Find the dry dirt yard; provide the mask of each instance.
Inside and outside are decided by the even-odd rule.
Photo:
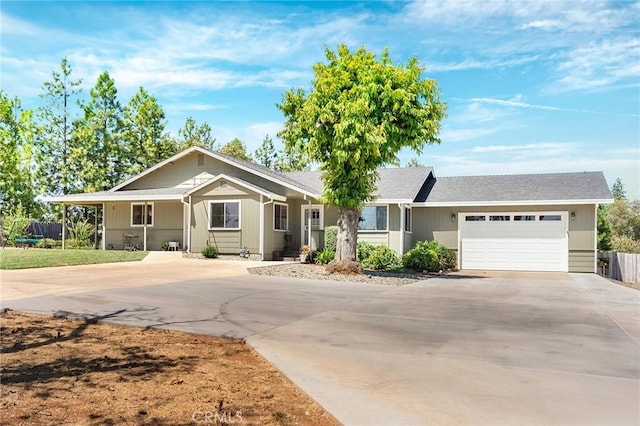
[[[142,329],[61,318],[39,316],[7,311],[0,314],[0,365],[1,369],[0,406],[0,424],[5,425],[192,425],[196,424],[321,425],[338,425],[336,420],[242,341],[187,334],[155,329]]]

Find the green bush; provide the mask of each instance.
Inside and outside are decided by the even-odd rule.
[[[325,230],[324,237],[324,248],[329,250],[335,252],[337,248],[337,238],[338,226],[326,226],[324,232]]]
[[[214,258],[218,257],[218,251],[216,247],[214,246],[208,245],[203,248],[201,252],[204,257],[207,258]]]
[[[31,220],[25,217],[25,212],[20,203],[13,211],[11,211],[2,218],[2,229],[3,237],[8,245],[14,245],[16,244],[15,240],[24,237],[31,222]]]
[[[445,247],[436,241],[420,241],[409,251],[402,257],[402,263],[405,268],[411,269],[417,271],[422,271],[437,272],[441,270],[451,269],[456,267],[456,255],[454,251]]]
[[[357,243],[356,250],[357,260],[361,263],[370,256],[371,252],[375,249],[374,245],[364,241]]]
[[[616,235],[611,238],[611,247],[614,252],[625,253],[640,253],[640,241],[635,240],[625,235]]]
[[[75,247],[81,248],[91,246],[90,238],[93,234],[95,229],[93,225],[86,220],[80,219],[71,225],[68,230],[69,232],[69,240],[75,240]]]
[[[317,252],[315,256],[315,263],[325,265],[323,264],[327,264],[332,261],[335,257],[335,251],[333,251],[325,247],[326,248],[321,251]]]
[[[374,246],[367,258],[362,261],[362,265],[367,268],[378,270],[392,270],[401,268],[401,261],[396,252],[385,245],[378,246]]]
[[[40,248],[52,248],[56,247],[56,241],[52,239],[48,238],[44,238],[40,240],[35,244],[35,247]]]

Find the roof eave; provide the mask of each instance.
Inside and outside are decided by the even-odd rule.
[[[124,201],[137,201],[141,202],[146,201],[180,201],[182,198],[181,194],[168,194],[164,195],[138,196],[131,195],[127,195],[91,197],[84,198],[60,196],[42,197],[43,201],[50,203],[83,204],[89,203],[92,204],[105,202]]]
[[[185,199],[187,197],[200,190],[205,188],[210,185],[222,179],[230,181],[247,189],[269,198],[276,201],[280,201],[284,202],[288,199],[286,197],[263,189],[255,185],[249,183],[237,178],[223,174],[220,174],[215,177],[193,188],[182,195],[181,199]]]
[[[413,203],[413,206],[434,207],[446,207],[485,206],[523,206],[546,205],[583,205],[606,204],[613,203],[613,199],[606,199],[572,199],[550,200],[524,200],[502,201],[463,201],[441,202],[429,202]]]

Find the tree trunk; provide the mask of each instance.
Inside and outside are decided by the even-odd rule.
[[[349,274],[358,273],[362,273],[362,269],[360,265],[356,260],[356,254],[357,236],[360,213],[358,209],[348,208],[340,211],[337,223],[338,228],[335,260],[329,263],[326,270],[330,273],[344,273]]]

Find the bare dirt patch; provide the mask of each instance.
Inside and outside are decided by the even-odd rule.
[[[0,393],[0,425],[58,425],[63,424],[86,425],[185,425],[192,424],[335,425],[340,424],[291,382],[241,340],[232,340],[153,329],[142,329],[61,318],[44,317],[8,311],[0,314],[0,365],[2,369]]]

